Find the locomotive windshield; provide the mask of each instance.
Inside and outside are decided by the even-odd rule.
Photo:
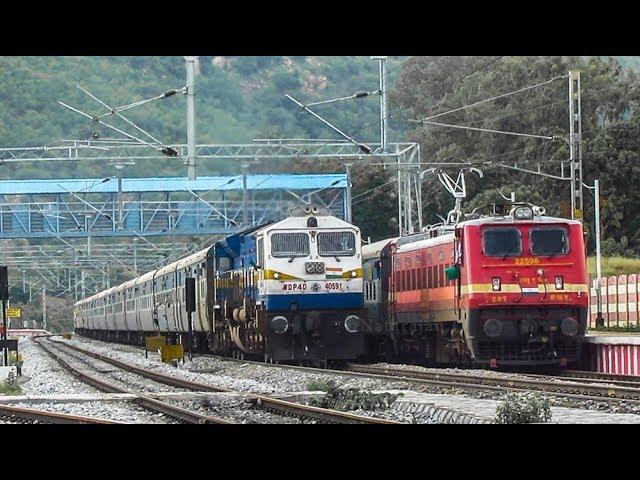
[[[274,257],[303,257],[309,255],[309,238],[307,233],[293,232],[288,233],[274,233],[271,237],[271,252]]]
[[[531,242],[531,250],[533,255],[563,255],[568,253],[568,248],[567,231],[562,228],[537,228],[531,230],[530,234]]]
[[[355,235],[350,232],[322,232],[317,234],[318,246],[318,252],[320,256],[353,256],[355,253]]]
[[[491,228],[483,231],[482,235],[483,243],[484,255],[497,257],[518,256],[522,254],[522,249],[521,234],[519,230],[514,228]]]

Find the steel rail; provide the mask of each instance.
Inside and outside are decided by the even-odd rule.
[[[389,424],[397,424],[401,422],[360,415],[324,408],[310,406],[257,394],[245,394],[250,401],[258,406],[287,414],[291,414],[318,419],[335,423]],[[63,342],[53,340],[54,343],[60,343],[64,346],[123,369],[167,385],[198,391],[239,393],[227,388],[180,378],[155,372],[144,368],[128,364],[105,355]]]
[[[100,390],[112,393],[127,393],[136,395],[134,402],[147,409],[164,414],[181,421],[199,424],[203,423],[208,424],[233,424],[234,422],[224,419],[205,415],[158,400],[138,392],[134,392],[102,380],[72,365],[59,355],[51,348],[42,342],[35,340],[44,350],[66,369],[72,373],[85,383],[91,385]],[[56,347],[60,351],[60,347]]]
[[[634,388],[625,386],[590,384],[582,382],[560,381],[555,377],[549,380],[530,378],[508,378],[458,373],[419,371],[399,368],[375,366],[369,365],[349,364],[345,367],[349,371],[384,377],[393,377],[412,382],[435,384],[440,383],[447,386],[466,388],[477,390],[487,389],[496,390],[516,390],[533,391],[571,398],[590,400],[621,401],[640,404],[640,388]]]
[[[559,375],[562,377],[572,378],[574,380],[586,380],[604,382],[612,382],[621,385],[634,386],[640,389],[640,377],[638,376],[619,374],[615,374],[599,372],[595,372],[575,370],[565,370]]]
[[[0,416],[15,418],[26,420],[58,424],[125,424],[126,422],[117,421],[85,416],[68,414],[37,409],[13,406],[9,405],[0,405]]]
[[[593,372],[571,371],[564,371],[560,376],[528,374],[523,373],[519,375],[543,379],[551,378],[556,380],[540,381],[535,381],[525,386],[526,380],[517,385],[516,379],[470,375],[463,373],[457,374],[441,372],[423,372],[396,368],[392,369],[358,364],[347,364],[342,370],[283,364],[271,364],[260,361],[234,358],[211,354],[207,357],[216,358],[225,361],[251,363],[271,368],[287,369],[312,373],[323,373],[364,378],[376,378],[387,380],[433,385],[437,387],[458,387],[473,391],[489,390],[502,391],[509,388],[514,389],[560,395],[564,397],[586,400],[609,401],[626,401],[632,403],[640,403],[640,378],[631,376],[625,376]],[[594,385],[588,393],[589,385],[583,385],[590,382],[603,384],[602,386]],[[631,398],[619,395],[626,392],[634,394]],[[547,384],[552,384],[553,388],[545,391],[543,387]],[[573,393],[582,386],[588,387],[579,393]],[[477,383],[470,383],[463,380],[481,380]],[[623,387],[629,387],[631,390],[617,388],[611,384]],[[570,381],[562,380],[564,376],[572,379]],[[613,380],[622,377],[626,380]],[[599,378],[590,378],[591,374]],[[565,387],[565,394],[560,387]],[[609,378],[613,378],[609,382],[605,381]],[[494,385],[489,384],[492,379]]]

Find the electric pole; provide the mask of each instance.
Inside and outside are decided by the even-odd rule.
[[[187,104],[187,150],[188,180],[196,180],[196,170],[197,166],[196,157],[196,149],[195,100],[195,65],[198,60],[198,56],[185,56],[186,66],[186,72],[187,82],[186,86]]]
[[[583,179],[581,137],[581,109],[580,86],[580,72],[572,69],[569,73],[569,125],[570,161],[571,195],[571,211],[572,219],[577,219],[583,222],[583,213],[584,209],[583,198]]]
[[[345,164],[346,170],[346,182],[347,180],[345,199],[345,219],[348,223],[352,223],[352,193],[351,188],[352,190],[351,168],[354,164],[348,163]]]
[[[372,56],[371,59],[378,60],[379,64],[379,77],[380,99],[380,136],[381,152],[387,152],[387,123],[388,119],[387,110],[387,98],[386,75],[387,77],[386,68],[387,56]]]
[[[595,225],[596,247],[596,260],[597,294],[597,305],[596,326],[604,326],[604,320],[602,316],[602,294],[601,292],[602,288],[601,283],[602,279],[601,258],[601,244],[600,221],[600,203],[599,198],[600,196],[599,181],[597,178],[594,182],[594,196],[595,203],[594,207],[595,211]]]
[[[248,202],[247,179],[247,171],[249,164],[245,161],[241,161],[242,179],[242,222],[243,226],[248,226]]]
[[[42,309],[43,325],[43,329],[46,330],[47,324],[47,315],[46,294],[46,290],[44,285],[43,284],[42,291]]]
[[[123,227],[123,204],[122,181],[122,172],[124,165],[116,162],[114,165],[116,169],[118,189],[117,197],[118,213],[117,230],[121,230]]]

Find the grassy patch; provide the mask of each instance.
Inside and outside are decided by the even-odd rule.
[[[10,375],[4,383],[0,383],[0,395],[18,395],[22,394],[22,389],[18,384],[14,376]]]
[[[616,275],[640,273],[640,259],[636,258],[629,258],[616,256],[612,257],[606,257],[602,256],[602,276],[611,276]],[[588,258],[588,271],[591,277],[596,277],[596,268],[595,257],[593,256]]]
[[[321,391],[325,391],[327,394],[319,398],[312,398],[309,405],[320,407],[344,411],[357,410],[363,410],[370,411],[388,408],[400,395],[385,393],[379,394],[352,388],[339,388],[334,381],[312,381],[307,386],[309,390]]]
[[[536,395],[523,395],[507,394],[505,398],[496,408],[495,419],[496,423],[503,424],[516,424],[549,422],[552,417],[549,400],[541,398]]]

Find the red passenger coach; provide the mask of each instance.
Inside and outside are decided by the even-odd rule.
[[[542,216],[544,210],[523,205],[514,207],[507,216],[468,215],[464,221],[451,225],[436,226],[422,233],[390,241],[381,251],[378,261],[383,305],[378,310],[386,318],[395,354],[417,356],[441,363],[473,363],[491,365],[568,365],[578,361],[588,318],[589,291],[582,225],[578,221]],[[364,246],[365,269],[371,257]]]

